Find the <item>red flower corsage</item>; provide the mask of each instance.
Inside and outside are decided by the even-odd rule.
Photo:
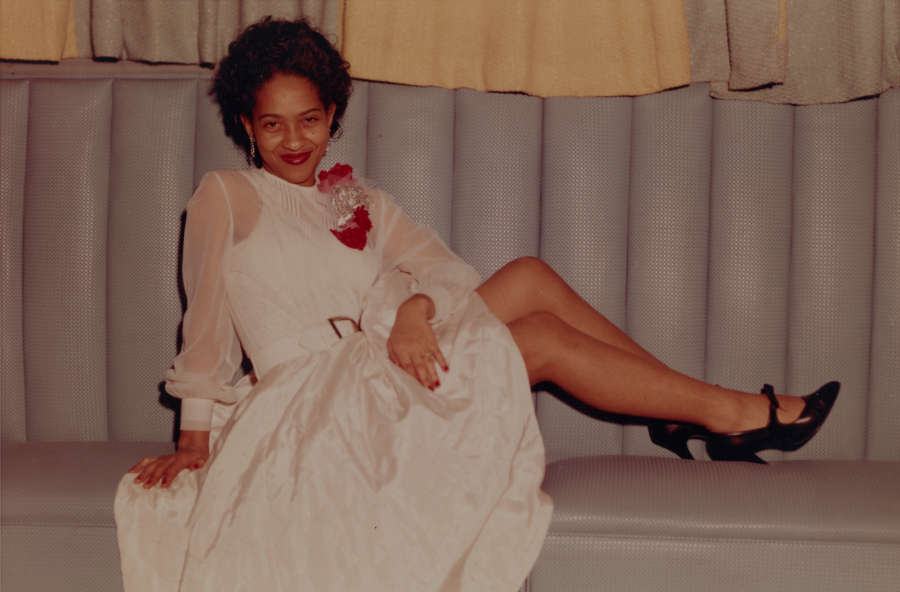
[[[331,198],[330,209],[335,225],[331,228],[332,234],[345,245],[356,250],[363,250],[366,245],[368,232],[372,227],[368,209],[369,204],[365,189],[352,175],[352,169],[350,165],[338,163],[327,171],[320,171],[318,175],[319,182],[317,186],[320,192],[329,194]]]

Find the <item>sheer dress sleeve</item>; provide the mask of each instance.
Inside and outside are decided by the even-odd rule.
[[[479,286],[482,280],[477,271],[451,251],[431,228],[412,221],[386,193],[374,190],[376,209],[375,227],[379,229],[378,242],[382,256],[381,273],[396,269],[408,273],[416,280],[417,288],[413,293],[422,293],[429,296],[435,304],[435,315],[431,322],[437,323],[452,315],[458,307],[466,301],[466,297]]]
[[[181,430],[209,430],[214,401],[235,402],[236,396],[230,383],[242,358],[240,344],[236,335],[227,303],[224,276],[234,232],[234,225],[226,187],[218,173],[210,173],[204,176],[188,204],[184,239],[182,273],[187,300],[187,306],[182,325],[183,346],[166,375],[166,390],[182,400]]]

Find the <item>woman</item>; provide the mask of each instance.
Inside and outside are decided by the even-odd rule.
[[[663,365],[583,301],[546,265],[534,258],[516,259],[484,282],[430,231],[411,222],[387,195],[360,182],[345,165],[316,173],[330,139],[339,129],[351,88],[347,64],[327,41],[305,23],[265,20],[246,29],[231,45],[212,86],[228,133],[255,167],[245,171],[218,171],[205,176],[188,206],[183,273],[189,303],[184,322],[184,346],[168,375],[167,390],[183,399],[179,443],[175,454],[141,460],[121,482],[115,508],[127,590],[516,590],[538,554],[549,520],[552,502],[541,491],[543,449],[533,413],[529,386],[551,380],[587,403],[610,412],[667,420],[650,424],[653,440],[688,458],[687,439],[704,438],[713,457],[754,461],[762,448],[796,449],[815,434],[834,402],[838,386],[833,382],[808,397],[737,392],[694,380]],[[229,387],[243,349],[254,364],[254,377]]]

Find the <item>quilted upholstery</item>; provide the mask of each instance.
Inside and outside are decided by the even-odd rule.
[[[900,91],[852,103],[803,107],[714,101],[703,84],[640,98],[552,99],[359,82],[356,86],[340,138],[331,144],[325,165],[345,161],[392,193],[412,216],[431,225],[486,277],[513,256],[538,255],[550,262],[584,297],[666,362],[691,375],[752,391],[769,381],[781,390],[809,391],[830,378],[845,384],[831,421],[809,446],[794,454],[766,453],[771,467],[681,462],[650,443],[645,428],[625,418],[601,422],[559,393],[537,392],[536,405],[548,452],[547,489],[557,501],[553,527],[529,583],[531,590],[660,589],[884,590],[900,579],[895,559],[900,549],[900,328]],[[244,162],[220,131],[215,108],[205,94],[210,71],[196,68],[73,63],[62,66],[0,66],[2,293],[2,589],[7,590],[118,590],[120,585],[110,506],[115,480],[138,457],[171,447],[178,405],[161,389],[162,374],[177,350],[182,300],[177,270],[184,204],[203,172]]]

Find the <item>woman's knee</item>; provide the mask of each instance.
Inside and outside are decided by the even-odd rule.
[[[476,290],[495,315],[506,324],[520,319],[537,310],[546,308],[542,302],[541,294],[552,270],[546,263],[535,257],[522,257],[511,261],[502,267]]]
[[[549,265],[540,258],[531,256],[524,256],[515,259],[509,262],[501,268],[501,272],[511,274],[515,274],[523,279],[544,277],[547,273],[555,273]]]

